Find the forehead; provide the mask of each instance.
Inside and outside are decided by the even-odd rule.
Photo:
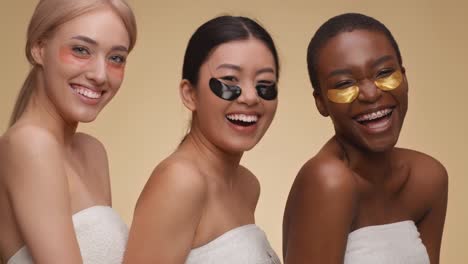
[[[129,46],[129,36],[125,26],[121,19],[111,8],[103,6],[103,7],[94,10],[80,15],[64,23],[57,28],[53,35],[53,39],[63,40],[72,38],[79,35],[88,37],[103,45],[123,45],[127,47]]]
[[[231,41],[217,46],[212,52],[208,58],[207,62],[210,68],[214,69],[215,68],[222,64],[229,64],[238,65],[241,69],[245,69],[271,67],[276,73],[276,70],[274,58],[269,48],[260,40],[253,38],[248,38],[250,39]]]
[[[319,51],[318,61],[318,68],[319,72],[326,72],[335,68],[364,67],[370,65],[376,60],[384,56],[391,56],[396,62],[397,59],[396,51],[385,34],[379,31],[359,30],[355,30],[350,32],[343,32],[328,40]]]

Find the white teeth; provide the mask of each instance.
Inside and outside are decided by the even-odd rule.
[[[79,86],[72,86],[73,90],[77,93],[84,96],[89,98],[92,99],[97,99],[101,97],[102,95],[102,91],[98,92],[91,90],[90,89]]]
[[[258,118],[258,116],[256,115],[236,114],[230,114],[226,116],[228,117],[227,118],[231,120],[235,120],[240,121],[251,123],[253,122],[257,122]]]
[[[393,111],[391,108],[387,108],[387,109],[380,110],[372,113],[361,115],[356,118],[356,121],[360,122],[364,121],[368,121],[380,118],[387,115]]]

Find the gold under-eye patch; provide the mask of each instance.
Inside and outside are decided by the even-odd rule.
[[[327,96],[329,100],[335,103],[350,103],[356,99],[359,94],[359,86],[352,86],[347,88],[341,89],[329,89],[327,92]],[[377,79],[374,82],[377,87],[383,91],[388,91],[393,90],[399,87],[403,80],[403,76],[402,72],[398,70],[394,72],[390,75],[386,77]]]
[[[375,80],[375,85],[380,89],[384,91],[389,91],[395,89],[399,87],[403,80],[403,76],[400,70],[394,72],[390,75],[384,78],[382,78]]]
[[[327,96],[329,100],[335,103],[349,103],[355,100],[359,93],[359,87],[357,86],[353,86],[343,89],[329,89],[327,92]]]

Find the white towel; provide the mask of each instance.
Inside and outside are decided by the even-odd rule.
[[[421,240],[420,235],[414,222],[410,220],[388,224],[364,227],[351,232],[348,237],[344,263],[348,264],[429,264],[430,262],[426,249]]]
[[[271,247],[264,232],[259,227],[254,224],[250,224],[235,228],[223,234],[217,238],[202,246],[191,250],[185,264],[281,264],[281,263],[278,257]]]
[[[72,216],[73,223],[81,254],[84,264],[118,264],[122,263],[123,256],[128,238],[128,228],[118,214],[111,208],[107,206],[94,206],[78,212]],[[20,249],[8,260],[7,264],[34,264],[26,245]]]

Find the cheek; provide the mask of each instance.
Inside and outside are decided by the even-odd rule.
[[[350,117],[352,112],[353,104],[354,103],[348,103],[344,104],[332,104],[334,105],[329,104],[328,109],[330,116],[332,120],[335,125],[340,124],[347,124],[349,121],[354,122]]]
[[[111,63],[107,63],[106,67],[110,77],[113,79],[117,82],[122,82],[124,77],[125,68],[125,64],[119,65]]]
[[[408,91],[409,90],[405,89],[400,96],[400,102],[403,114],[403,116],[405,116],[408,108]]]
[[[273,117],[274,117],[277,109],[278,101],[279,100],[275,100],[271,102],[266,106],[268,112],[269,110],[269,112],[272,116]]]
[[[408,87],[405,85],[394,90],[390,91],[387,92],[390,93],[394,99],[402,105],[402,107],[406,107],[408,103]]]
[[[72,50],[69,47],[65,46],[60,48],[59,53],[59,57],[61,62],[65,64],[74,66],[79,68],[82,69],[86,67],[89,64],[90,60],[89,58],[80,58],[73,54]]]

